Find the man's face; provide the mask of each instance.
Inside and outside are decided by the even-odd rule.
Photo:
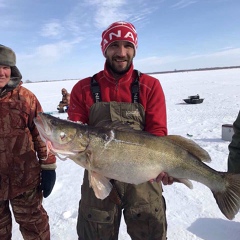
[[[130,66],[135,55],[135,51],[134,46],[133,44],[127,41],[116,41],[112,43],[111,43],[107,49],[105,55],[107,64],[115,75],[121,75],[125,73],[129,70]]]
[[[0,65],[0,89],[4,87],[10,80],[11,72],[11,68],[8,66],[6,66]]]

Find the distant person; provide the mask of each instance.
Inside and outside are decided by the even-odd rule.
[[[133,69],[133,59],[136,54],[138,42],[137,33],[134,26],[130,23],[126,22],[115,22],[108,27],[102,34],[101,46],[103,55],[106,59],[104,70],[97,73],[92,77],[88,77],[76,83],[71,92],[70,103],[68,111],[68,116],[71,121],[79,121],[91,125],[96,125],[101,122],[118,120],[129,124],[135,129],[146,131],[158,136],[163,136],[167,135],[166,111],[165,98],[159,80]],[[113,189],[109,196],[103,200],[96,198],[92,188],[89,187],[88,171],[85,169],[83,184],[81,190],[81,198],[79,206],[79,211],[77,229],[79,240],[112,239],[116,240],[118,237],[120,222],[123,211],[128,233],[132,239],[155,239],[162,240],[166,239],[167,231],[167,227],[165,211],[165,201],[162,195],[162,187],[159,181],[161,181],[165,184],[171,184],[173,179],[163,172],[156,178],[156,181],[143,183],[138,185],[124,183],[112,179]]]
[[[45,144],[41,139],[33,120],[39,112],[43,111],[39,102],[35,95],[27,89],[20,85],[22,77],[20,72],[16,66],[16,57],[14,51],[6,46],[0,45],[0,142],[0,240],[8,240],[12,239],[12,218],[9,204],[10,205],[16,221],[20,226],[20,230],[24,239],[27,240],[33,239],[50,240],[49,218],[45,210],[42,205],[43,196],[48,197],[51,192],[54,185],[56,176],[55,172],[56,164],[56,157],[50,153],[47,156],[47,150]]]
[[[237,117],[237,118],[233,124],[234,132],[231,143],[229,145],[229,149],[228,166],[228,171],[232,173],[240,173],[240,111]]]
[[[64,88],[61,90],[62,94],[62,99],[59,103],[58,107],[56,108],[60,111],[58,112],[61,113],[67,112],[70,100],[70,95],[66,89]]]

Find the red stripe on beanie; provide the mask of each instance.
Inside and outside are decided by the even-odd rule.
[[[130,23],[120,21],[122,22],[116,22],[110,25],[102,34],[101,48],[104,56],[105,56],[106,49],[107,49],[110,44],[116,41],[126,41],[130,42],[134,45],[135,51],[136,52],[137,47],[138,43],[137,34],[135,27]]]

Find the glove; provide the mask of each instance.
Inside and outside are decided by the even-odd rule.
[[[53,188],[55,184],[56,178],[56,174],[55,170],[42,170],[41,175],[41,189],[43,192],[43,197],[46,198],[49,196],[52,191]]]

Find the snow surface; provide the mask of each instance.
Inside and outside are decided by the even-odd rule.
[[[240,108],[240,69],[205,71],[152,75],[160,80],[166,96],[169,134],[177,134],[193,140],[209,152],[212,160],[208,165],[217,170],[222,171],[227,171],[227,165],[228,149],[229,141],[222,141],[222,124],[232,124],[236,118]],[[235,219],[229,222],[220,211],[210,190],[205,186],[197,182],[193,182],[193,190],[188,189],[186,186],[176,183],[170,186],[164,186],[164,195],[166,199],[167,207],[168,235],[169,240],[224,240],[228,239],[235,240],[240,240],[240,214],[236,215]],[[49,197],[43,200],[43,204],[48,213],[50,218],[51,236],[51,240],[72,240],[77,239],[76,226],[78,211],[78,207],[81,191],[81,187],[84,169],[83,169],[70,160],[62,161],[57,159],[57,180],[53,191]],[[61,90],[64,86],[69,92],[77,81],[60,81],[58,82],[50,82],[32,83],[24,84],[24,86],[31,90],[37,96],[46,112],[55,111],[58,104],[61,99]],[[185,104],[183,99],[195,94],[199,94],[204,100],[202,104]],[[126,231],[124,220],[122,220],[119,237],[120,240],[129,240],[130,238]],[[21,234],[18,229],[18,225],[14,222],[13,231],[13,240],[22,240]],[[55,115],[66,119],[66,114],[58,115]]]

